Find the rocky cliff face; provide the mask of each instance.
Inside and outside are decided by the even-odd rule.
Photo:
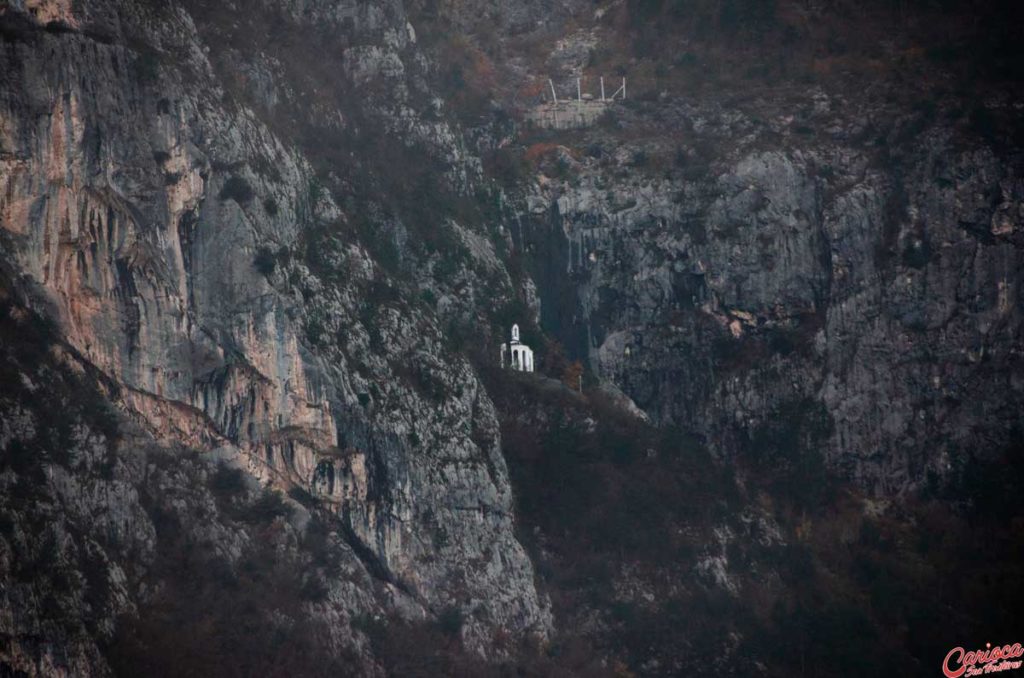
[[[635,605],[653,620],[712,614],[718,598],[792,599],[805,562],[786,570],[779,553],[823,553],[836,543],[808,544],[807,506],[763,478],[806,487],[828,478],[886,501],[959,485],[972,463],[997,457],[1013,439],[1024,397],[1021,357],[1021,219],[1024,203],[1016,89],[994,87],[971,109],[946,72],[895,38],[859,61],[813,32],[827,19],[822,3],[771,3],[771,17],[750,3],[694,3],[692,23],[674,3],[331,2],[324,0],[244,3],[23,0],[0,5],[0,257],[7,328],[0,437],[5,453],[1,574],[11,585],[0,609],[0,665],[32,674],[102,674],[152,668],[151,650],[179,643],[207,661],[237,659],[170,631],[200,617],[219,633],[251,623],[289,638],[292,673],[401,671],[408,648],[381,630],[382,619],[440,623],[419,645],[455,642],[478,657],[511,661],[522,638],[553,639],[568,626],[598,645],[585,668],[559,649],[560,670],[614,672],[616,645],[607,607]],[[630,78],[629,95],[571,130],[531,125],[550,76],[562,89],[601,74]],[[586,363],[585,397],[550,381],[510,382],[487,370],[510,323],[520,322],[544,369],[558,379],[568,359]],[[668,634],[629,668],[651,674],[679,672],[696,660],[699,641]],[[763,672],[770,653],[742,644],[755,627],[736,622],[709,634],[737,673]],[[584,591],[568,576],[582,551],[613,593]],[[727,73],[751,55],[786,77],[763,85],[746,62],[739,82]],[[598,542],[602,522],[634,535],[591,553],[576,527]],[[809,61],[799,78],[770,44],[776,37]],[[627,528],[634,507],[669,538]],[[865,501],[856,529],[875,530],[876,505]],[[34,578],[22,563],[59,562],[52,576]],[[262,607],[237,591],[285,591]],[[620,507],[606,515],[585,501],[591,493]],[[575,475],[554,490],[542,470]],[[125,619],[158,620],[127,637]],[[713,23],[729,38],[723,45],[702,36]],[[587,519],[546,515],[545,501]],[[181,607],[189,596],[210,601],[201,611]],[[657,596],[685,606],[666,617]],[[272,659],[252,651],[253,672]]]
[[[616,383],[652,417],[704,433],[713,448],[729,456],[751,444],[757,433],[795,415],[818,419],[814,442],[835,469],[886,496],[922,486],[930,474],[946,478],[982,448],[1001,448],[1018,422],[1022,393],[1018,366],[1021,334],[1019,217],[1022,193],[1019,155],[1003,160],[982,144],[959,147],[949,126],[936,124],[909,145],[898,142],[899,127],[865,143],[856,125],[885,125],[885,111],[856,113],[856,103],[818,95],[812,140],[788,132],[786,116],[755,122],[741,110],[678,108],[670,125],[697,131],[676,144],[653,139],[594,148],[594,156],[571,161],[571,179],[551,182],[525,199],[533,208],[521,236],[540,252],[551,238],[563,240],[554,260],[537,266],[549,274],[541,298],[557,296],[551,289],[572,284],[578,293],[549,315],[601,376]],[[710,160],[695,177],[688,168],[696,144],[721,143],[733,136],[728,155]],[[786,150],[764,150],[766,136],[783,137]],[[580,140],[582,145],[603,143],[599,131]]]
[[[3,384],[1,441],[5,450],[0,528],[4,588],[0,611],[4,636],[3,667],[21,675],[97,675],[141,673],[164,675],[197,672],[242,674],[283,667],[305,675],[374,674],[373,654],[365,637],[355,631],[359,621],[386,617],[397,608],[413,619],[426,614],[422,606],[370,564],[340,524],[318,511],[308,494],[294,492],[285,501],[244,471],[248,460],[224,447],[212,455],[154,439],[148,430],[125,420],[107,401],[118,387],[58,341],[54,326],[37,319],[6,286],[1,300],[4,347],[0,362]]]
[[[813,24],[828,32],[848,8],[842,3],[779,4],[697,3],[686,10],[673,3],[639,2],[593,10],[569,3],[563,9],[575,17],[560,30],[537,27],[530,34],[544,46],[511,36],[489,50],[503,79],[525,82],[509,105],[529,108],[548,99],[549,76],[562,97],[575,96],[577,78],[587,94],[599,97],[598,77],[618,83],[617,74],[631,76],[630,97],[611,103],[599,124],[573,131],[521,127],[520,141],[539,174],[514,194],[513,240],[540,289],[544,325],[606,381],[616,384],[655,420],[699,431],[717,452],[729,458],[796,413],[833,469],[884,496],[921,488],[928,478],[954,478],[974,455],[1006,445],[1020,410],[1022,156],[1019,149],[1019,99],[996,85],[967,84],[936,56],[936,50],[968,50],[972,37],[949,28],[943,41],[931,42],[928,25],[950,26],[951,18],[924,12],[911,20],[882,14],[880,25],[890,41],[816,45]],[[727,35],[725,56],[706,26],[717,22]],[[871,52],[870,72],[858,73],[857,49]],[[866,35],[879,28],[864,21],[879,10],[872,5],[857,19]],[[821,53],[847,60],[838,73]],[[907,58],[909,44],[932,55]],[[990,43],[1012,38],[992,29]],[[654,51],[637,42],[645,39],[667,49]],[[513,24],[513,9],[495,15]],[[651,27],[655,16],[667,27]]]
[[[463,190],[472,177],[450,129],[408,109],[418,69],[414,32],[398,6],[295,5],[257,9],[269,28],[298,36],[307,31],[328,35],[336,63],[320,65],[333,81],[296,82],[285,75],[302,64],[282,64],[253,36],[262,58],[250,61],[223,38],[218,7],[128,3],[29,3],[4,9],[3,76],[0,142],[4,252],[34,304],[54,318],[76,358],[117,385],[119,405],[154,439],[238,457],[256,478],[280,489],[303,488],[333,508],[365,562],[414,607],[438,612],[449,607],[466,611],[465,639],[483,649],[494,628],[545,634],[551,622],[534,589],[532,567],[512,533],[510,491],[492,405],[465,359],[446,350],[436,316],[419,302],[392,291],[389,276],[360,243],[337,232],[358,215],[341,208],[300,145],[330,143],[331,139],[296,139],[305,116],[322,116],[327,135],[353,133],[358,115],[376,116],[373,134],[396,134],[396,145],[429,143],[425,156],[452,161],[451,190]],[[285,255],[318,228],[328,234],[309,247],[330,263],[329,279]],[[365,100],[330,115],[316,96]]]

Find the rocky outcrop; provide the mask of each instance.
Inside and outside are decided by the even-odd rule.
[[[712,447],[727,456],[756,443],[757,432],[802,417],[815,420],[813,444],[841,474],[885,495],[922,487],[928,478],[954,477],[973,455],[1007,444],[1022,398],[1019,360],[1021,243],[1014,224],[1021,209],[1020,157],[999,158],[979,140],[965,149],[943,123],[926,130],[912,148],[886,139],[864,146],[841,127],[853,114],[847,101],[832,101],[814,121],[828,131],[811,142],[788,135],[784,148],[764,149],[761,139],[785,123],[757,124],[738,109],[679,107],[671,125],[695,132],[679,144],[653,140],[619,142],[596,131],[587,140],[595,150],[573,161],[568,180],[548,181],[526,196],[520,209],[530,215],[519,237],[549,258],[534,264],[543,302],[554,299],[547,321],[601,376],[616,383],[650,416],[702,432]],[[702,159],[709,148],[723,148],[723,155]],[[636,125],[634,116],[624,111],[621,125]],[[579,291],[567,301],[562,290],[571,285]],[[747,135],[726,145],[725,136]]]
[[[48,326],[19,304],[5,285],[0,301],[4,323],[0,370],[4,391],[0,399],[0,446],[4,451],[0,506],[0,575],[5,583],[0,601],[1,667],[18,675],[104,675],[139,670],[139,651],[163,672],[181,672],[211,649],[227,664],[240,661],[266,665],[268,657],[257,658],[272,635],[284,640],[274,652],[289,655],[297,671],[312,675],[317,662],[332,666],[342,657],[346,672],[373,673],[374,659],[365,639],[352,630],[355,617],[383,617],[404,603],[407,615],[425,612],[400,589],[376,579],[340,531],[292,500],[282,501],[240,470],[246,464],[223,448],[213,456],[157,441],[106,403],[114,382],[97,378],[96,370],[63,347]],[[247,615],[255,630],[245,641],[230,637],[233,614]],[[183,631],[173,616],[183,613],[207,629],[199,638]],[[245,598],[261,598],[258,608]]]
[[[21,273],[20,284],[54,317],[75,354],[119,386],[119,403],[149,434],[167,444],[234,450],[255,477],[278,488],[304,487],[335,508],[369,568],[427,610],[463,609],[465,641],[483,651],[494,629],[546,634],[550,619],[534,589],[531,564],[513,535],[510,494],[493,407],[465,359],[446,352],[434,315],[409,303],[380,304],[368,318],[366,289],[387,290],[390,277],[360,243],[329,236],[340,249],[330,268],[314,273],[301,261],[278,256],[304,247],[307,234],[360,216],[338,204],[304,151],[331,141],[305,138],[284,123],[288,115],[324,116],[327,134],[361,135],[351,119],[371,112],[390,133],[429,143],[430,153],[453,165],[452,183],[470,181],[473,162],[463,161],[451,130],[408,109],[408,87],[424,88],[414,34],[398,6],[292,5],[252,13],[287,34],[327,28],[327,43],[340,50],[335,83],[318,83],[331,94],[366,85],[365,108],[325,111],[323,92],[313,97],[288,75],[304,66],[270,57],[249,60],[235,40],[211,43],[225,18],[203,6],[97,2],[60,8],[46,4],[16,4],[3,11],[3,85],[0,89],[0,209],[7,258]]]

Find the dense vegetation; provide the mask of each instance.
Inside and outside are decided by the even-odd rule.
[[[713,658],[728,651],[729,670],[745,673],[760,662],[770,675],[863,675],[884,666],[913,675],[935,668],[949,649],[979,637],[1009,643],[1023,630],[1015,610],[1024,602],[1023,498],[1015,490],[1024,479],[1024,448],[1018,443],[988,462],[975,461],[949,489],[907,498],[905,506],[880,513],[871,499],[830,474],[799,439],[821,425],[815,408],[793,404],[774,430],[755,434],[748,453],[727,465],[709,458],[697,440],[653,428],[618,409],[599,393],[579,396],[540,380],[513,376],[496,389],[520,519],[520,535],[537,564],[542,586],[552,597],[561,634],[549,651],[555,655],[569,647],[592,644],[629,670],[670,676],[684,667],[688,673],[713,675],[725,668]],[[701,561],[724,555],[731,585],[701,575]],[[777,525],[779,534],[770,536],[756,514]],[[723,543],[716,539],[724,528],[733,534]],[[743,640],[730,647],[733,633]]]

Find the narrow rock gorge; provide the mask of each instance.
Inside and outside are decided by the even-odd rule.
[[[600,676],[937,674],[949,649],[1019,643],[1022,565],[1024,235],[1024,16],[1012,2],[789,0],[567,0],[558,3],[431,0],[8,0],[0,13],[0,675],[502,675]],[[501,369],[500,349],[514,323],[536,355],[536,373]]]

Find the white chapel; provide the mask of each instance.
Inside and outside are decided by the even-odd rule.
[[[518,324],[513,324],[511,331],[511,341],[501,343],[501,364],[502,368],[509,367],[514,370],[526,372],[534,372],[534,357],[532,349],[526,345],[520,342],[520,334]]]

